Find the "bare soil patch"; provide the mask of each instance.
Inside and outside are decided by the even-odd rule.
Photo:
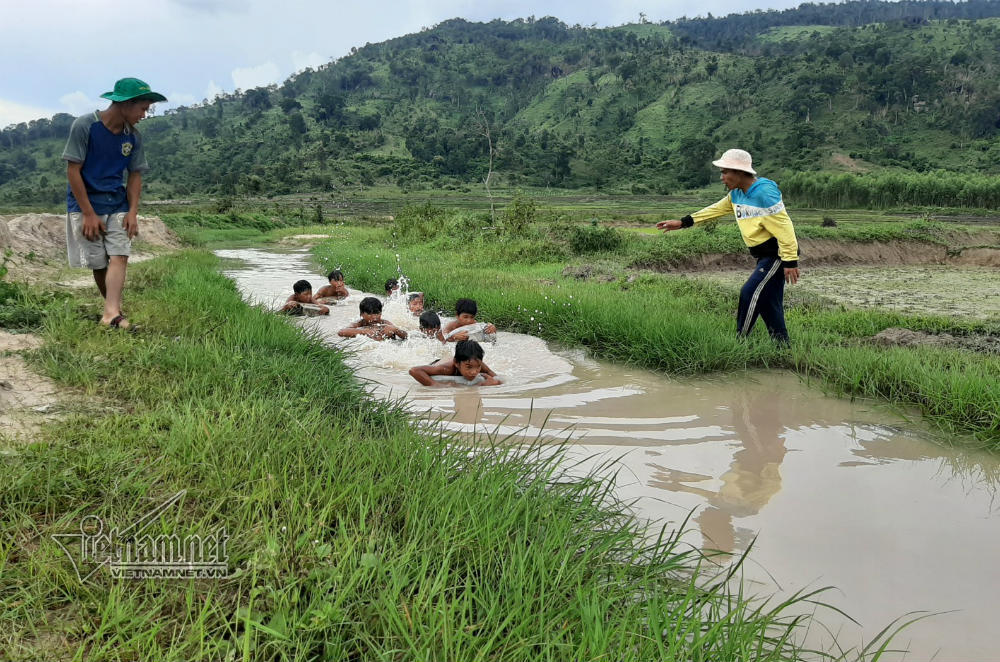
[[[41,346],[41,339],[31,334],[12,334],[0,329],[0,447],[30,442],[42,423],[52,419],[56,416],[60,400],[60,389],[53,381],[32,371],[19,353]]]
[[[65,227],[65,215],[28,213],[30,214],[0,216],[0,250],[11,250],[13,254],[7,263],[12,278],[33,282],[48,280],[67,267]],[[139,234],[133,243],[133,254],[129,262],[137,262],[167,250],[173,250],[181,247],[181,240],[156,216],[139,216]]]
[[[870,340],[874,344],[886,346],[916,347],[920,346],[943,347],[957,347],[985,353],[1000,354],[1000,337],[993,336],[957,337],[945,333],[939,334],[931,334],[898,327],[891,327],[873,336]]]
[[[803,268],[836,265],[876,265],[889,266],[912,265],[955,265],[1000,268],[1000,248],[980,245],[948,246],[919,242],[892,241],[886,242],[848,242],[833,240],[800,239],[799,244]],[[687,257],[679,260],[662,271],[698,271],[737,268],[744,269],[753,262],[747,253],[735,254],[707,254]]]
[[[803,262],[801,278],[795,286],[786,286],[786,298],[791,300],[800,295],[815,295],[850,307],[884,309],[902,313],[958,316],[979,319],[1000,319],[1000,272],[990,267],[935,265],[887,266],[834,266],[812,267],[811,263]],[[747,261],[739,271],[701,271],[698,276],[738,287],[744,282],[753,263]]]
[[[852,173],[865,172],[870,169],[858,161],[845,154],[837,152],[834,152],[831,156],[831,162],[835,165],[843,168]]]

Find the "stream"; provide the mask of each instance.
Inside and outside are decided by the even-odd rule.
[[[893,642],[892,649],[908,649],[905,660],[980,660],[997,658],[993,633],[1000,569],[992,555],[1000,548],[1000,502],[995,498],[1000,477],[1000,458],[993,454],[935,443],[917,417],[908,419],[881,404],[830,397],[790,372],[756,372],[737,375],[679,378],[597,360],[578,349],[555,347],[536,337],[499,331],[496,343],[484,343],[485,361],[505,382],[500,386],[432,388],[420,385],[407,374],[408,368],[451,356],[455,348],[421,336],[416,319],[401,300],[389,300],[382,316],[411,333],[405,342],[339,338],[336,331],[359,318],[358,303],[366,294],[350,288],[350,297],[331,306],[330,316],[300,318],[333,345],[351,349],[347,360],[378,396],[406,399],[416,418],[430,417],[454,432],[495,435],[511,444],[542,438],[567,443],[566,456],[578,473],[602,466],[615,482],[615,493],[653,523],[675,528],[691,513],[684,539],[694,545],[739,554],[754,544],[742,573],[747,586],[754,594],[784,596],[805,589],[835,586],[818,598],[849,613],[860,626],[827,609],[816,613],[845,649],[868,641],[895,618],[917,610],[937,613],[907,628]],[[225,261],[224,273],[234,280],[249,302],[274,310],[290,295],[292,282],[305,278],[318,290],[327,280],[312,267],[308,250],[216,250]],[[806,643],[828,647],[831,635],[814,626]],[[489,322],[489,311],[480,311],[479,320]],[[414,282],[411,291],[428,287]]]

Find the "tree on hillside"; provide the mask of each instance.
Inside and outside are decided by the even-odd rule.
[[[699,187],[709,183],[712,178],[711,160],[715,157],[715,146],[713,142],[704,137],[686,136],[680,142],[675,157],[671,160],[675,165],[675,169],[677,180],[681,185],[690,188]]]
[[[269,93],[266,89],[259,87],[247,91],[244,95],[243,100],[244,106],[252,112],[259,112],[271,108],[271,102]]]
[[[473,123],[479,135],[485,139],[488,150],[488,168],[483,180],[487,195],[490,201],[491,221],[494,226],[496,225],[496,215],[494,202],[491,187],[491,179],[493,175],[494,160],[496,155],[496,148],[490,123],[482,109],[478,108]]]

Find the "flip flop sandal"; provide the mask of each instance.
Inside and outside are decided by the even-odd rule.
[[[126,327],[122,327],[121,324],[123,321],[127,321],[124,315],[120,314],[113,318],[109,323],[109,328],[125,331],[130,333],[134,333],[138,331],[138,327],[136,325],[132,324]]]

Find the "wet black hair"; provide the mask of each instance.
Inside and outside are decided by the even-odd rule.
[[[408,303],[411,302],[416,299],[424,296],[424,292],[411,292],[408,294],[407,301]]]
[[[390,279],[385,282],[385,290],[388,295],[392,290],[398,287],[398,281],[395,279]]]
[[[377,297],[366,297],[359,303],[360,312],[363,314],[374,314],[382,312],[382,303]]]
[[[312,286],[308,281],[304,280],[299,280],[293,284],[293,290],[295,294],[300,294],[306,291],[312,290]]]
[[[478,313],[478,308],[475,300],[467,298],[462,298],[457,300],[456,305],[456,314],[459,315],[466,313],[470,314],[474,316]]]
[[[469,360],[474,359],[482,360],[484,356],[484,350],[478,342],[471,340],[458,341],[455,346],[454,361],[458,363]]]
[[[433,329],[441,327],[441,322],[439,317],[435,311],[424,311],[419,318],[419,324],[421,329]]]
[[[336,280],[341,281],[345,280],[343,274],[339,269],[337,269],[330,272],[327,277],[329,281]]]

